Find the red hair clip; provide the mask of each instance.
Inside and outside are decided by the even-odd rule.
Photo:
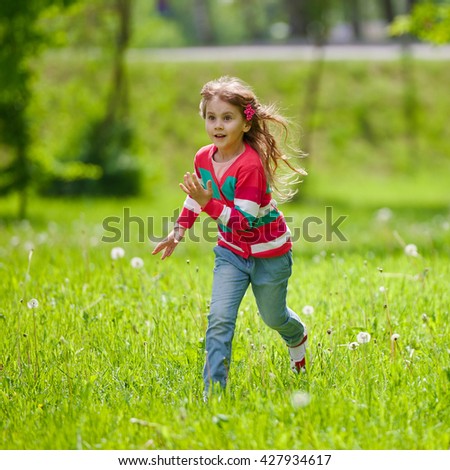
[[[247,122],[248,121],[250,121],[256,112],[253,108],[251,104],[249,104],[251,103],[247,104],[244,110],[244,113],[246,117]]]

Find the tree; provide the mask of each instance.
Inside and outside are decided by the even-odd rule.
[[[396,36],[412,35],[423,41],[432,43],[438,45],[450,42],[450,5],[446,4],[437,4],[429,2],[414,4],[409,14],[397,16],[390,26],[390,31],[391,35]]]
[[[211,20],[210,15],[209,5],[207,0],[194,0],[194,5],[193,9],[195,30],[197,34],[197,38],[201,44],[212,44],[215,42],[215,38]]]
[[[292,37],[297,38],[307,38],[308,34],[309,13],[308,8],[308,0],[284,0],[284,6],[288,15],[289,19],[289,24],[291,32]]]
[[[350,21],[353,33],[354,38],[358,41],[362,40],[363,38],[361,23],[361,13],[360,4],[359,0],[349,0],[349,11]]]
[[[133,131],[129,114],[129,93],[126,64],[126,54],[131,38],[133,0],[98,0],[84,3],[82,10],[83,14],[91,16],[97,28],[101,31],[97,39],[105,54],[112,53],[111,75],[104,112],[87,125],[83,135],[79,137],[83,144],[78,155],[74,156],[78,161],[89,167],[93,166],[101,169],[101,176],[96,179],[87,176],[69,181],[60,177],[54,178],[45,190],[47,194],[75,195],[79,194],[100,195],[134,195],[139,193],[141,171],[137,162],[129,154],[133,139]],[[106,31],[113,34],[105,39]],[[91,39],[87,38],[87,43],[92,46]]]
[[[381,2],[381,6],[383,14],[384,19],[388,22],[386,23],[390,23],[394,20],[395,14],[395,12],[392,0],[382,0]]]
[[[0,183],[0,196],[16,191],[20,194],[18,216],[23,219],[26,213],[28,192],[34,178],[39,172],[39,167],[30,155],[30,148],[32,140],[28,110],[32,95],[32,86],[33,70],[29,60],[35,57],[47,42],[48,38],[44,32],[38,29],[38,21],[43,11],[51,5],[64,6],[68,5],[72,0],[17,0],[0,2],[0,41],[2,45],[0,49],[0,165],[1,172]]]

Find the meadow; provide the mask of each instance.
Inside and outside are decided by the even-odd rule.
[[[300,84],[311,64],[160,64],[130,63],[133,111],[138,131],[136,150],[146,171],[143,197],[130,199],[46,198],[36,194],[30,201],[27,220],[15,221],[15,195],[0,200],[0,449],[378,449],[440,450],[450,448],[449,282],[450,233],[448,179],[449,147],[444,135],[450,103],[446,87],[449,65],[433,62],[416,68],[418,135],[408,135],[403,106],[404,91],[399,63],[328,63],[318,111],[305,123],[297,113],[304,96]],[[201,394],[205,328],[212,277],[214,237],[206,219],[202,219],[168,261],[151,255],[152,240],[164,234],[164,219],[183,203],[183,195],[177,186],[181,173],[190,167],[194,150],[205,143],[203,125],[197,115],[198,88],[207,79],[223,73],[236,74],[253,84],[264,100],[274,99],[284,104],[306,133],[314,130],[314,142],[305,164],[310,172],[294,201],[282,207],[297,238],[294,250],[294,270],[289,289],[289,303],[306,321],[310,337],[306,373],[298,376],[290,372],[287,350],[278,337],[261,322],[250,291],[242,303],[235,336],[229,387],[205,403]],[[36,133],[45,137],[37,143],[36,153],[62,154],[62,138],[82,127],[75,117],[95,114],[94,87],[102,78],[101,67],[49,56],[43,63],[36,106],[43,119],[36,122]],[[107,243],[104,221],[113,215],[123,223],[125,207],[135,219],[129,222],[129,239],[125,241],[126,224],[120,225],[122,238]],[[112,248],[122,247],[125,256],[112,259]],[[92,78],[80,92],[77,83],[90,74]],[[340,238],[330,227],[339,220]]]

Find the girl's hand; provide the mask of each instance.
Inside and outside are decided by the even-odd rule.
[[[213,193],[212,188],[212,184],[210,180],[207,183],[207,187],[205,190],[200,183],[196,174],[195,173],[191,174],[188,171],[184,176],[184,184],[180,182],[180,188],[193,199],[203,208],[212,198]]]
[[[171,255],[183,237],[186,230],[184,227],[178,226],[174,228],[164,240],[158,243],[152,252],[153,256],[163,250],[164,251],[161,257],[162,260]]]

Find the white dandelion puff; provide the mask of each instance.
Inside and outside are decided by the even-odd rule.
[[[307,305],[303,307],[302,312],[305,315],[312,315],[314,313],[314,309],[311,305]]]
[[[291,402],[293,407],[297,409],[298,408],[303,408],[310,404],[311,398],[309,394],[309,393],[302,391],[296,391],[292,394],[291,398]]]
[[[416,257],[418,256],[418,250],[416,245],[414,244],[407,244],[404,249],[405,254],[409,256]]]
[[[39,305],[39,304],[38,300],[33,298],[34,299],[29,300],[27,304],[28,308],[31,309],[37,308]]]
[[[114,260],[116,260],[124,257],[125,253],[125,250],[121,247],[115,247],[111,249],[111,258]]]
[[[13,236],[10,240],[10,242],[11,246],[16,247],[21,243],[19,242],[21,242],[19,237],[17,236]]]
[[[24,247],[25,251],[29,252],[34,250],[34,243],[31,241],[27,241],[24,243]]]
[[[397,341],[400,337],[401,336],[397,333],[394,333],[393,335],[392,333],[391,340],[393,342]]]
[[[352,350],[356,350],[359,346],[359,343],[357,342],[352,342],[348,344],[348,349]]]
[[[366,332],[359,332],[357,336],[357,342],[360,344],[364,344],[370,342],[371,338],[371,337],[370,333]]]
[[[387,291],[386,287],[382,286],[380,286],[379,289],[380,293],[381,291],[382,293]]]
[[[131,266],[136,269],[139,269],[143,267],[144,265],[144,261],[139,257],[133,257],[131,260]]]
[[[387,222],[392,219],[393,215],[393,214],[392,210],[386,207],[383,207],[378,210],[375,215],[376,220],[380,222]]]

